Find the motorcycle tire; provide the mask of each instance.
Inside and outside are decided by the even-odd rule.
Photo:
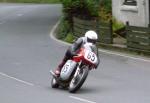
[[[69,91],[70,93],[74,93],[81,88],[81,87],[85,81],[88,75],[89,70],[87,66],[83,66],[81,69],[83,70],[82,73],[80,80],[75,84],[73,82],[73,78],[71,81],[69,87]],[[76,78],[76,77],[75,76],[75,78]]]
[[[51,83],[51,87],[54,88],[58,88],[59,86],[59,85],[54,77],[52,77]]]

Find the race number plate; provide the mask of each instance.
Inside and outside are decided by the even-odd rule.
[[[85,54],[84,58],[90,62],[94,64],[97,62],[97,55],[94,53],[88,50],[85,52]]]

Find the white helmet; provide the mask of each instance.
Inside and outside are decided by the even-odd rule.
[[[94,31],[90,30],[85,33],[85,37],[87,38],[87,42],[90,42],[95,44],[98,38],[97,33]]]

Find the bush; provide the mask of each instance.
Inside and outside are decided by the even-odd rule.
[[[103,7],[101,7],[101,10],[99,12],[99,17],[101,21],[108,23],[110,22],[111,19],[112,21],[112,16],[110,12],[106,12],[108,11]]]
[[[72,35],[73,29],[73,16],[80,17],[78,18],[90,20],[94,18],[95,20],[95,17],[98,17],[98,5],[97,0],[59,0],[62,2],[63,6],[63,20],[62,20],[58,31],[60,31],[56,34],[59,34],[56,36],[60,39],[64,38],[69,35],[66,34],[71,33]],[[69,37],[70,39],[70,36],[66,38],[68,40]]]
[[[101,0],[100,5],[100,7],[104,8],[106,11],[110,13],[112,9],[112,0]]]
[[[97,0],[61,0],[61,1],[63,5],[63,11],[68,18],[71,17],[71,19],[73,15],[79,16],[83,18],[92,19],[90,18],[97,17],[98,15],[98,9]]]
[[[75,38],[72,33],[68,33],[65,39],[63,40],[70,43],[74,43],[72,42],[76,39]]]
[[[114,32],[120,29],[125,27],[125,26],[122,22],[118,21],[114,18],[113,19],[113,30]]]
[[[58,35],[56,35],[58,39],[64,39],[67,35],[68,32],[70,32],[70,26],[68,22],[68,21],[63,18],[61,18],[61,20],[56,34]]]
[[[98,6],[96,2],[96,0],[61,0],[61,1],[63,5],[63,11],[64,15],[62,16],[64,16],[66,20],[68,20],[69,23],[71,27],[70,29],[72,29],[73,25],[73,16],[75,16],[86,19],[91,19],[98,16],[98,8],[97,8]]]
[[[102,0],[100,1],[100,5],[99,16],[101,21],[108,22],[112,19],[112,4],[111,0]]]

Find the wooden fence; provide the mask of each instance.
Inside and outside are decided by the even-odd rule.
[[[150,51],[150,28],[138,27],[133,26],[129,26],[129,24],[128,22],[126,27],[127,33],[127,47],[130,48],[141,50],[143,50]]]
[[[112,21],[111,21],[108,23],[106,23],[99,21],[99,29],[98,27],[99,33],[99,40],[101,43],[112,44],[113,42],[113,36],[112,25]]]
[[[111,44],[113,40],[112,37],[112,23],[104,23],[100,22],[97,20],[92,20],[90,21],[86,20],[82,20],[78,18],[74,17],[73,20],[73,31],[75,36],[79,37],[84,35],[87,30],[92,30],[96,31],[99,37],[99,40],[97,40],[101,43],[104,43]]]

